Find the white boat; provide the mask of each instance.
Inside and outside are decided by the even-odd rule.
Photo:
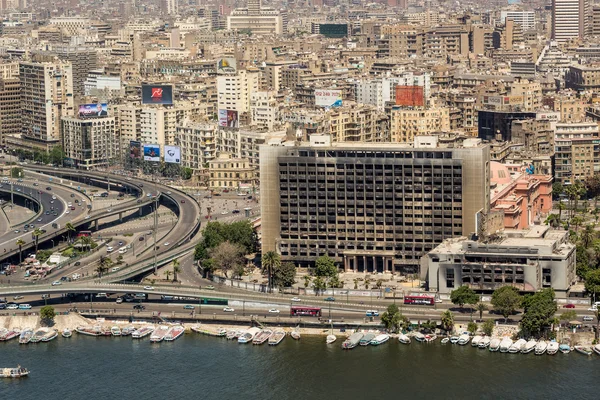
[[[46,334],[42,336],[41,341],[44,342],[48,342],[54,340],[58,335],[58,331],[55,329],[49,329],[49,330]]]
[[[300,332],[297,330],[293,330],[295,331],[292,331],[290,335],[293,339],[298,340],[301,338]]]
[[[527,343],[528,342],[524,339],[518,339],[517,341],[513,343],[513,345],[509,348],[508,352],[511,353],[520,353]]]
[[[352,349],[357,346],[360,342],[364,335],[362,332],[355,332],[343,342],[342,347],[344,349],[348,349],[348,350]]]
[[[261,330],[261,329],[256,327],[252,327],[244,332],[238,339],[238,343],[243,344],[251,342],[254,338]]]
[[[25,368],[19,366],[16,368],[0,368],[0,377],[5,378],[18,378],[25,377],[29,375],[29,371]]]
[[[237,330],[228,330],[226,334],[226,339],[231,340],[236,339],[240,336],[240,332]]]
[[[469,342],[471,338],[470,337],[468,334],[463,334],[459,336],[459,339],[457,343],[460,345],[467,345]]]
[[[132,334],[135,330],[136,329],[132,326],[126,326],[121,329],[121,336],[128,336]]]
[[[17,337],[21,334],[19,329],[7,329],[3,328],[0,332],[0,341],[7,341]]]
[[[335,342],[337,339],[337,337],[335,335],[331,334],[326,337],[326,344],[330,344]]]
[[[419,332],[418,332],[414,334],[414,338],[419,342],[425,342],[425,335]]]
[[[575,351],[576,351],[582,354],[590,356],[593,354],[593,350],[592,347],[588,346],[581,346],[577,345],[579,346],[574,346]]]
[[[272,336],[273,332],[273,331],[269,329],[265,329],[255,336],[252,342],[257,345],[261,345],[267,341]]]
[[[458,343],[460,337],[458,336],[452,336],[450,337],[450,341],[453,345],[454,344]]]
[[[70,329],[66,328],[61,332],[62,337],[66,338],[70,338],[72,335],[72,331]]]
[[[531,352],[535,350],[535,348],[537,345],[537,341],[534,339],[530,339],[523,347],[521,351],[521,353],[526,354]]]
[[[498,351],[500,347],[501,339],[499,338],[492,338],[489,344],[489,351],[494,352]]]
[[[597,355],[600,355],[600,344],[596,344],[592,349]]]
[[[441,340],[441,344],[447,344],[450,340],[450,338],[446,337],[442,339]]]
[[[402,333],[399,333],[398,337],[398,341],[403,344],[410,344],[411,342],[411,341],[410,337]]]
[[[286,334],[284,330],[282,329],[276,329],[271,336],[268,341],[268,344],[273,346],[277,345],[285,338]]]
[[[471,341],[471,345],[474,347],[476,347],[478,346],[480,341],[481,341],[483,337],[479,335],[475,335]]]
[[[547,349],[548,345],[547,341],[541,340],[536,344],[535,349],[535,354],[537,355],[541,355],[545,353]]]
[[[433,334],[431,335],[427,334],[429,335],[425,335],[425,341],[426,343],[430,343],[434,342],[437,338],[437,335]]]
[[[490,345],[491,339],[489,336],[485,336],[479,341],[478,346],[478,348],[482,349],[486,348]]]
[[[121,336],[121,330],[118,326],[114,326],[110,328],[111,332],[111,335],[114,336]]]
[[[359,345],[364,346],[366,346],[370,344],[370,343],[376,336],[374,333],[370,332],[364,334],[359,343]]]
[[[507,337],[501,340],[499,351],[503,353],[509,352],[508,351],[511,346],[512,346],[513,342],[513,340]]]
[[[547,347],[547,354],[552,355],[556,354],[558,352],[559,348],[559,343],[553,340],[553,341],[550,342]]]
[[[30,343],[36,343],[41,342],[43,337],[50,332],[50,328],[40,328],[35,331],[35,333],[31,336],[30,341]]]
[[[371,345],[379,345],[384,343],[388,341],[390,337],[388,334],[379,334],[381,335],[377,335],[374,339],[373,338],[370,342]]]
[[[571,352],[571,348],[570,345],[566,344],[561,344],[559,347],[559,351],[564,354],[567,354]],[[598,353],[596,354],[600,354],[600,353]]]
[[[169,327],[165,325],[161,325],[155,330],[154,331],[150,337],[150,342],[157,343],[163,341],[165,336],[169,330],[170,329]]]
[[[185,328],[180,325],[176,325],[171,327],[165,335],[164,338],[165,341],[173,341],[177,339],[185,332]]]
[[[102,328],[99,326],[90,327],[88,326],[79,326],[76,328],[76,332],[80,334],[91,336],[100,336],[102,333]]]
[[[141,339],[153,333],[155,329],[153,326],[144,326],[132,332],[132,335],[131,335],[133,339]]]

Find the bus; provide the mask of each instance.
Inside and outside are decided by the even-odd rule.
[[[404,296],[404,304],[417,305],[434,305],[435,301],[434,297],[429,296],[407,295],[409,296]]]
[[[79,237],[88,236],[88,237],[92,235],[92,232],[88,230],[84,230],[79,232],[78,231],[77,237]]]
[[[321,317],[321,308],[310,307],[300,306],[292,306],[290,310],[290,316],[310,316]]]

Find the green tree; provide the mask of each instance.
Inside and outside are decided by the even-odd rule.
[[[572,218],[577,208],[580,197],[585,193],[585,189],[580,182],[576,182],[572,184],[565,187],[565,192],[569,198],[571,209],[571,216]]]
[[[244,259],[244,254],[245,250],[243,246],[226,241],[213,248],[210,252],[210,256],[214,260],[216,267],[222,271],[227,279],[232,273],[237,274],[240,270],[240,266],[243,268],[245,260]]]
[[[587,293],[593,297],[594,302],[596,294],[600,294],[600,269],[594,269],[588,271],[585,276],[585,289]]]
[[[358,283],[361,281],[357,278],[354,278],[353,281],[354,285],[354,289],[357,290],[358,288]]]
[[[459,305],[462,308],[465,304],[469,304],[474,305],[479,301],[479,297],[472,289],[467,286],[461,286],[451,292],[450,298],[453,304]]]
[[[43,236],[43,231],[41,229],[37,228],[33,231],[32,235],[34,236],[35,240],[35,252],[37,255],[38,248],[39,238],[42,234]]]
[[[596,235],[595,226],[592,224],[588,224],[581,233],[580,238],[580,240],[582,244],[586,249],[590,247],[594,241],[596,237]]]
[[[479,313],[480,318],[478,319],[482,320],[483,318],[483,312],[487,310],[488,310],[488,308],[486,304],[480,302],[476,305],[476,309]]]
[[[81,236],[78,240],[78,241],[87,251],[91,251],[90,250],[95,243],[91,237],[89,236]]]
[[[313,289],[315,290],[315,294],[318,295],[323,292],[326,288],[326,283],[322,276],[317,276],[313,281]]]
[[[98,266],[96,268],[96,273],[97,271],[99,277],[102,277],[108,270],[113,263],[111,259],[109,257],[101,256]]]
[[[273,271],[278,268],[281,264],[281,260],[280,256],[277,252],[273,251],[268,251],[262,255],[262,265],[263,271],[267,272],[268,280],[268,285],[270,291],[273,285],[272,279],[273,281]]]
[[[589,196],[591,196],[594,200],[594,208],[597,208],[597,204],[598,196],[600,196],[600,175],[595,174],[586,178],[584,183]]]
[[[172,264],[173,268],[172,273],[173,271],[173,279],[176,283],[178,280],[178,273],[181,272],[181,269],[179,260],[177,258],[173,260]]]
[[[187,167],[183,167],[181,170],[181,175],[182,179],[187,180],[191,179],[193,174],[193,170],[192,169]]]
[[[561,313],[558,319],[559,319],[559,321],[567,323],[570,321],[575,320],[578,318],[576,311],[572,310],[568,310],[568,311]]]
[[[521,304],[521,297],[517,289],[511,286],[504,286],[500,288],[495,290],[492,295],[491,303],[495,310],[501,313],[504,317],[506,322],[507,318],[515,312],[517,307]]]
[[[400,328],[405,319],[402,315],[397,305],[393,304],[388,306],[386,311],[380,317],[381,321],[389,332],[397,332]]]
[[[20,238],[18,240],[17,238],[16,244],[19,248],[19,262],[21,265],[22,261],[22,246],[26,244],[26,242]]]
[[[564,192],[564,188],[562,184],[559,182],[554,182],[552,186],[552,196],[555,200],[559,199],[561,194]]]
[[[590,269],[589,265],[590,263],[589,255],[587,249],[579,243],[576,246],[576,273],[581,279],[585,280],[587,274]]]
[[[333,260],[328,255],[323,255],[318,258],[315,263],[315,275],[318,277],[333,277],[338,275],[338,269],[335,264]]]
[[[559,201],[557,207],[559,211],[558,218],[559,222],[562,222],[562,212],[564,211],[566,207],[564,203],[565,202]]]
[[[485,335],[490,336],[492,336],[495,325],[494,321],[492,320],[486,320],[482,325],[482,329]]]
[[[331,288],[339,288],[343,286],[342,282],[340,282],[339,278],[337,275],[328,279],[328,286]]]
[[[56,165],[62,164],[64,159],[64,152],[61,146],[54,146],[51,150],[48,156],[49,160],[48,161],[53,164]]]
[[[442,313],[441,318],[441,324],[443,329],[449,332],[453,331],[454,323],[454,317],[451,311],[447,310]]]
[[[12,167],[10,171],[12,179],[13,178],[22,178],[23,176],[23,168],[17,167]]]
[[[67,231],[67,235],[69,243],[70,243],[71,239],[71,233],[77,230],[76,229],[72,224],[73,223],[68,222],[65,224],[65,228]]]
[[[311,276],[305,275],[304,278],[304,286],[306,289],[310,285],[312,278]]]
[[[575,227],[575,231],[576,233],[578,232],[578,228],[582,225],[584,221],[582,216],[578,215],[576,215],[571,218],[570,223],[572,225]]]
[[[546,219],[544,223],[554,228],[556,228],[560,226],[560,217],[556,214],[549,214]]]
[[[293,263],[289,262],[284,262],[274,269],[273,274],[272,282],[273,286],[280,288],[291,287],[295,282],[296,271],[296,267]]]
[[[40,309],[40,316],[43,322],[47,325],[51,325],[56,315],[54,308],[54,307],[46,305]]]
[[[472,334],[472,335],[476,333],[478,329],[478,326],[475,322],[471,321],[470,321],[467,326],[467,331]]]
[[[526,308],[520,323],[522,332],[523,331],[526,336],[532,336],[539,337],[554,321],[554,315],[557,310],[557,306],[554,300],[554,293],[553,289],[546,289],[539,291],[528,297],[525,304]]]
[[[170,270],[166,270],[165,269],[164,274],[166,277],[167,282],[169,280],[171,275],[172,275],[172,271]]]

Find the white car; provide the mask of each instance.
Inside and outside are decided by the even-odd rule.
[[[234,312],[235,310],[233,308],[229,307],[226,307],[222,310],[225,312]]]
[[[593,312],[597,311],[597,308],[595,307],[592,307],[588,308],[588,311],[593,311]]]
[[[582,318],[584,322],[590,322],[594,320],[595,319],[591,316],[583,316],[583,318]]]
[[[85,218],[86,220],[91,218],[90,214],[89,216],[88,214]]]
[[[106,251],[110,253],[111,252],[115,249],[111,246],[108,246],[106,249]]]
[[[228,211],[224,210],[220,213],[223,215],[227,215],[228,213]]]
[[[164,246],[169,246],[170,244],[170,242],[166,242],[165,244],[164,242]]]
[[[154,290],[154,287],[152,286],[145,286],[144,289],[147,290]]]
[[[108,211],[106,212],[112,212],[112,209],[110,208],[106,210]]]
[[[52,282],[52,286],[57,286],[62,284],[61,281],[57,280],[57,281]]]
[[[9,304],[6,308],[10,310],[14,310],[19,308],[18,304]]]
[[[67,210],[66,209],[65,214],[69,214],[70,212],[71,211]]]
[[[270,308],[269,313],[278,314],[281,312],[277,309],[273,309],[275,308],[271,309]]]
[[[300,302],[301,300],[301,299],[297,297],[294,297],[290,300],[293,302]]]

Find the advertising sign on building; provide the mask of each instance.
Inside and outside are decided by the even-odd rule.
[[[237,71],[237,62],[235,58],[220,58],[217,62],[217,73],[222,74],[236,73]]]
[[[164,148],[164,161],[167,163],[175,163],[180,164],[181,154],[181,150],[179,146],[171,146],[165,145]]]
[[[401,86],[399,85],[395,87],[395,97],[396,105],[405,106],[424,106],[425,104],[424,88],[421,86]]]
[[[321,107],[337,107],[342,106],[342,90],[326,90],[316,89],[314,93],[315,95],[315,105]]]
[[[141,158],[141,142],[137,141],[130,141],[130,157],[133,158],[137,158],[137,159]]]
[[[157,144],[144,144],[143,147],[144,160],[147,161],[159,162],[160,160],[160,146]]]
[[[170,85],[158,85],[142,84],[142,104],[156,104],[173,105],[173,87]]]
[[[83,118],[94,117],[108,116],[108,111],[106,103],[99,103],[97,104],[83,104],[79,106],[79,110],[78,112],[79,116]]]
[[[483,99],[483,104],[488,104],[493,105],[500,106],[504,103],[503,102],[502,96],[484,96]]]
[[[234,128],[238,128],[239,126],[238,112],[234,110],[218,110],[219,126],[224,127]]]

